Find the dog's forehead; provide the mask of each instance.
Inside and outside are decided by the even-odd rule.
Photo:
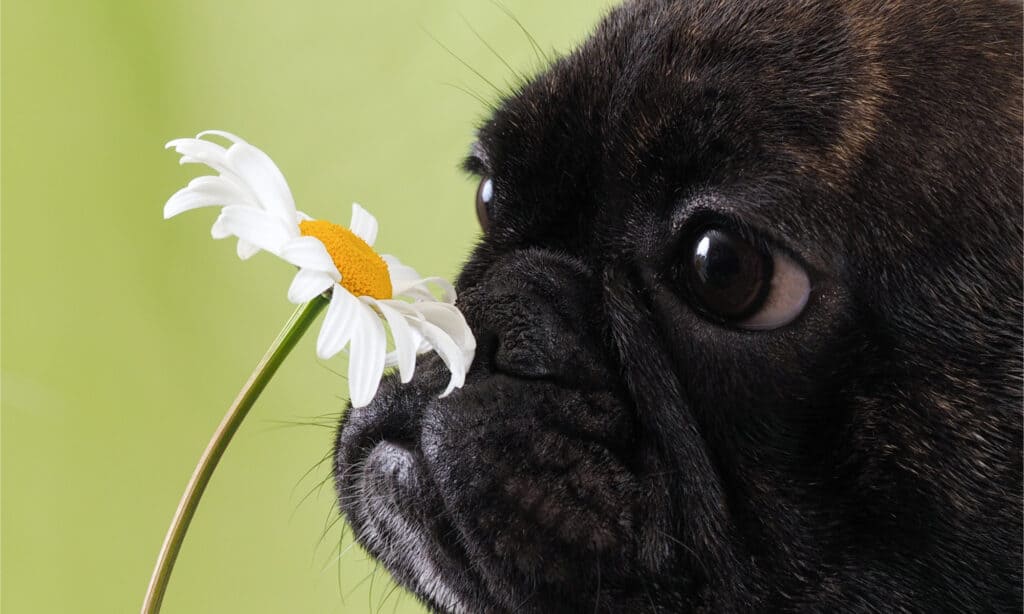
[[[582,47],[557,62],[503,104],[479,134],[495,169],[512,183],[546,191],[552,201],[579,204],[579,193],[591,194],[590,202],[606,212],[610,205],[620,213],[627,203],[646,197],[653,184],[675,194],[691,194],[695,190],[712,189],[738,198],[718,198],[719,202],[743,208],[750,219],[772,228],[807,224],[804,214],[776,206],[783,193],[844,183],[850,162],[870,139],[875,126],[870,60],[850,51],[851,46],[869,44],[848,35],[846,16],[840,8],[826,6],[808,15],[806,11],[744,12],[745,3],[633,2],[612,12]],[[744,192],[756,183],[758,198]],[[831,227],[819,213],[823,230]]]
[[[799,3],[648,0],[628,3],[611,12],[587,41],[508,99],[482,133],[486,140],[505,140],[527,146],[539,143],[537,131],[542,131],[545,145],[579,150],[585,139],[612,164],[641,160],[669,140],[677,149],[681,142],[694,154],[716,146],[731,146],[735,155],[753,147],[779,150],[798,163],[832,180],[840,180],[878,128],[881,102],[889,87],[880,47],[887,33],[882,30],[883,15],[857,12],[850,3]]]
[[[890,261],[928,236],[919,220],[945,216],[947,225],[976,226],[980,209],[1000,218],[1015,206],[1019,185],[989,185],[983,199],[979,199],[977,180],[990,172],[984,165],[994,144],[1004,145],[1008,134],[1019,136],[1019,80],[1014,62],[1002,60],[973,43],[964,25],[981,18],[982,9],[973,5],[954,11],[943,5],[922,12],[902,3],[725,1],[640,0],[614,9],[585,43],[506,99],[479,134],[493,171],[524,202],[547,208],[549,216],[571,207],[575,218],[613,227],[642,207],[674,206],[691,194],[742,211],[746,222],[784,236],[795,249],[809,248],[828,260],[860,248]],[[978,103],[972,107],[944,104],[953,82]],[[1014,27],[982,23],[991,37],[1010,37]],[[987,78],[1004,70],[1005,80]],[[961,203],[980,200],[973,208]]]

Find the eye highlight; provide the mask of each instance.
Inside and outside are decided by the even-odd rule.
[[[493,180],[489,177],[483,177],[479,184],[476,193],[476,211],[479,223],[484,232],[488,231],[490,224],[491,204],[494,198],[494,187]]]
[[[705,226],[686,240],[682,257],[681,281],[685,283],[687,295],[694,307],[712,319],[750,330],[771,330],[787,325],[800,315],[807,303],[810,293],[810,280],[804,268],[792,258],[781,251],[749,241],[738,233],[723,226]]]

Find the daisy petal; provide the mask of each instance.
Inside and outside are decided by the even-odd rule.
[[[265,210],[287,224],[294,225],[298,224],[294,200],[283,174],[269,156],[259,149],[246,143],[236,143],[228,149],[226,157],[228,165],[258,197]]]
[[[456,297],[455,290],[449,282],[439,277],[433,277],[423,278],[411,267],[404,264],[397,258],[391,255],[385,254],[381,256],[387,265],[393,289],[393,295],[398,296],[403,294],[414,299],[428,301],[436,301],[430,290],[430,283],[436,286],[442,290],[442,302],[454,304]]]
[[[367,299],[372,302],[384,317],[391,332],[395,347],[395,363],[398,367],[402,383],[408,383],[414,374],[416,355],[423,337],[411,328],[404,315],[391,304],[404,302],[397,301]]]
[[[388,306],[399,312],[408,319],[417,320],[421,321],[425,319],[419,310],[416,307],[420,304],[416,303],[409,303],[401,300],[389,299]]]
[[[270,216],[265,212],[256,208],[242,205],[225,206],[214,224],[211,233],[214,239],[220,239],[229,236],[235,236],[259,248],[275,254],[279,253],[284,244],[288,242],[291,238],[287,227],[278,220]]]
[[[340,275],[331,257],[322,242],[317,238],[309,236],[304,236],[291,239],[281,247],[280,257],[289,263],[304,269],[310,269],[331,275],[336,281],[340,280]]]
[[[456,342],[439,327],[425,321],[411,323],[423,336],[449,369],[451,376],[448,386],[440,396],[445,397],[453,390],[464,385],[467,363],[465,355]]]
[[[304,303],[322,293],[334,284],[334,280],[328,275],[324,273],[307,269],[300,269],[295,276],[288,290],[288,300],[296,304]]]
[[[206,130],[199,133],[196,137],[198,139],[210,134],[222,137],[234,143],[247,143],[244,139],[226,131],[218,130]]]
[[[247,194],[241,190],[232,182],[221,177],[211,176],[202,176],[194,179],[184,188],[172,195],[165,205],[163,214],[166,220],[181,213],[192,209],[209,206],[222,206],[240,204],[254,205],[255,204]]]
[[[317,342],[317,356],[322,359],[329,359],[341,351],[350,340],[354,331],[358,324],[357,319],[358,311],[365,308],[355,297],[340,285],[335,284],[332,289],[332,296]]]
[[[356,327],[353,333],[349,356],[349,387],[352,406],[357,408],[367,405],[373,398],[377,391],[384,368],[387,338],[383,324],[376,314],[369,306],[357,301],[359,308]]]
[[[405,295],[419,300],[428,301],[439,301],[450,304],[454,304],[456,297],[456,293],[451,283],[444,279],[439,277],[428,277],[413,281],[393,283],[393,295],[398,296]],[[430,290],[431,284],[441,290],[441,294],[440,298],[435,298]]]
[[[239,239],[236,247],[236,252],[239,258],[243,260],[247,260],[260,251],[260,248],[242,239]]]
[[[383,254],[382,258],[388,266],[389,273],[391,278],[392,285],[421,279],[421,277],[413,268],[403,264],[399,259],[391,255]]]
[[[192,156],[198,153],[210,154],[219,153],[222,155],[226,153],[226,149],[222,146],[216,143],[195,138],[178,138],[170,141],[165,144],[165,149],[173,149],[178,153],[185,156]]]
[[[428,303],[424,302],[413,305],[427,321],[439,327],[459,346],[467,360],[467,363],[471,363],[476,347],[475,339],[461,311],[453,305],[442,303]]]
[[[390,368],[398,366],[398,356],[397,351],[390,351],[385,358],[385,366]],[[417,353],[422,354],[432,349],[417,331],[413,330],[412,331],[420,341],[419,341]]]
[[[372,247],[376,239],[378,231],[378,223],[375,217],[357,203],[353,203],[352,208],[352,216],[349,229],[356,235]]]
[[[231,172],[227,167],[226,149],[219,144],[199,139],[185,138],[170,141],[166,144],[166,148],[172,148],[182,156],[179,164],[196,163],[205,164],[222,173]]]

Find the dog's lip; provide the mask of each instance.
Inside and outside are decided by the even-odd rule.
[[[440,612],[471,612],[479,610],[471,605],[479,599],[463,592],[465,586],[454,587],[445,578],[459,578],[483,591],[483,584],[474,574],[467,555],[460,545],[447,537],[454,535],[456,530],[428,474],[420,450],[406,442],[384,439],[362,449],[362,458],[349,459],[351,471],[344,472],[339,481],[342,508],[362,545],[386,566],[408,588],[414,591]],[[412,508],[411,503],[425,500],[426,504]],[[401,552],[390,550],[396,544]]]

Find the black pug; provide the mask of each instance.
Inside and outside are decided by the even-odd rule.
[[[1022,13],[1020,3],[972,0],[637,0],[612,11],[588,41],[508,97],[481,129],[465,168],[482,178],[476,204],[485,234],[459,277],[460,303],[479,341],[467,386],[439,400],[448,373],[429,359],[409,386],[388,377],[375,403],[346,415],[337,436],[335,468],[340,505],[361,543],[429,607],[445,612],[1018,612],[1022,610]]]

